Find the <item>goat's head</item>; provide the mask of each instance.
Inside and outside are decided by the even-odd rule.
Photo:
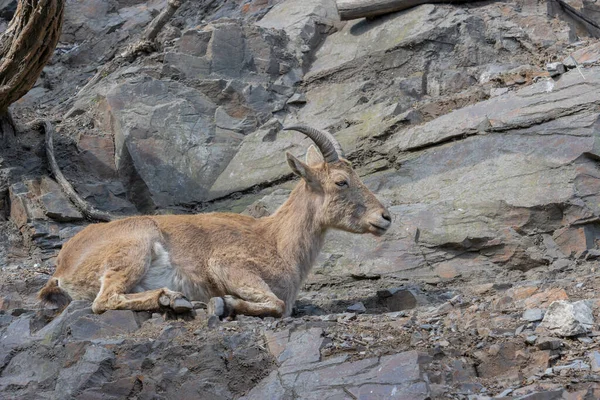
[[[288,130],[296,130],[303,133],[313,140],[320,151],[311,145],[306,156],[306,162],[300,161],[290,153],[286,153],[287,159],[292,171],[306,182],[306,187],[311,194],[317,197],[322,205],[320,209],[322,220],[325,226],[355,233],[370,233],[379,236],[385,233],[391,224],[391,216],[387,209],[380,203],[372,192],[362,183],[350,162],[345,159],[341,146],[331,134],[303,125],[295,125],[283,129]]]

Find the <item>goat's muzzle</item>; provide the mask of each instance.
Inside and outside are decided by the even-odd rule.
[[[368,231],[376,236],[380,236],[384,234],[388,230],[391,225],[391,215],[387,209],[382,209],[371,213],[368,219],[369,226]]]

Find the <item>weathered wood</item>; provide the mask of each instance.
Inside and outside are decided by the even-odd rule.
[[[88,219],[94,221],[110,221],[116,218],[107,212],[97,210],[90,204],[79,196],[72,186],[63,175],[59,167],[54,154],[53,139],[54,128],[50,122],[46,120],[34,121],[34,123],[40,123],[45,131],[46,154],[50,167],[55,179],[62,189],[65,194],[83,215]]]
[[[445,0],[336,0],[337,8],[341,20],[349,20],[366,17],[373,17],[389,13],[405,10],[419,5],[433,3],[461,3],[472,2],[475,0],[455,0],[451,1]]]
[[[26,94],[35,83],[53,52],[60,36],[63,18],[65,0],[19,0],[15,14],[5,32],[0,35],[0,113],[4,113],[11,104]]]

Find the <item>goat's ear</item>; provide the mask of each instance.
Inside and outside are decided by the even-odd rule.
[[[304,179],[311,186],[317,188],[321,187],[311,167],[296,158],[295,156],[288,152],[286,152],[286,156],[288,164],[294,173],[298,176]]]
[[[324,161],[324,159],[319,151],[312,143],[308,149],[306,156],[306,162],[309,166],[313,167],[322,164]]]

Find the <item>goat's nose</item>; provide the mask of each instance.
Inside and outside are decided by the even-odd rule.
[[[382,213],[381,217],[391,223],[391,216],[389,212],[387,211],[389,210],[384,210]]]

